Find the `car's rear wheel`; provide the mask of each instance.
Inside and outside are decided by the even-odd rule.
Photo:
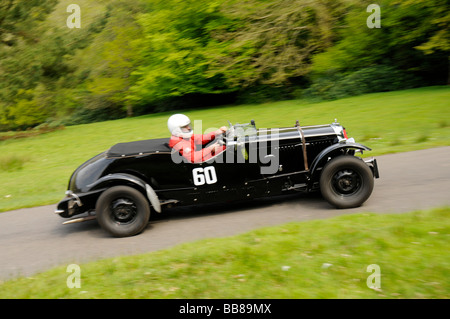
[[[320,189],[323,197],[332,205],[338,208],[352,208],[361,206],[369,197],[373,191],[374,183],[373,175],[369,167],[364,161],[357,157],[345,155],[337,157],[329,161],[325,166],[322,171],[320,179]]]
[[[115,186],[104,191],[97,201],[96,210],[97,219],[101,227],[116,237],[123,237],[132,236],[142,232],[147,225],[150,217],[150,206],[147,200],[143,194],[134,188],[126,186]]]

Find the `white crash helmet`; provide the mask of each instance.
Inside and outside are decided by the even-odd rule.
[[[183,114],[175,114],[170,117],[167,122],[168,128],[171,134],[175,136],[185,138],[189,138],[193,135],[193,131],[192,129],[188,132],[183,132],[181,128],[187,125],[191,124],[190,118]]]

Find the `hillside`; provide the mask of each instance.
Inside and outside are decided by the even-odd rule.
[[[328,102],[312,103],[302,100],[293,100],[269,103],[219,107],[186,111],[191,120],[202,120],[202,132],[227,124],[227,120],[233,123],[246,123],[254,119],[258,128],[294,126],[297,119],[304,125],[311,125],[332,123],[336,119],[345,126],[350,137],[354,137],[356,141],[374,149],[364,156],[369,156],[450,145],[450,87],[444,86],[392,92],[371,94]],[[0,211],[57,203],[64,195],[70,175],[80,165],[88,159],[106,150],[116,143],[164,137],[169,137],[166,121],[172,113],[168,112],[132,118],[66,127],[65,129],[27,138],[10,139],[0,142]]]

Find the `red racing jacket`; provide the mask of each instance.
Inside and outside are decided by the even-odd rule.
[[[182,156],[192,163],[198,163],[203,162],[211,158],[216,155],[208,148],[203,148],[204,145],[212,141],[216,136],[216,132],[212,132],[207,134],[193,134],[190,138],[186,138],[178,137],[172,135],[168,145],[173,149],[179,151]],[[223,146],[221,151],[225,150],[225,146]]]

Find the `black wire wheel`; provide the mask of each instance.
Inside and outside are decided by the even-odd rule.
[[[104,191],[97,201],[96,208],[96,213],[98,222],[102,228],[116,237],[123,237],[132,236],[142,232],[147,225],[150,217],[150,206],[145,196],[140,192],[132,187],[124,186],[115,186]]]
[[[374,184],[374,180],[372,172],[368,165],[360,158],[348,155],[337,157],[329,161],[325,166],[322,171],[320,179],[320,189],[323,197],[332,205],[338,208],[352,208],[361,206],[369,197],[373,190]]]

